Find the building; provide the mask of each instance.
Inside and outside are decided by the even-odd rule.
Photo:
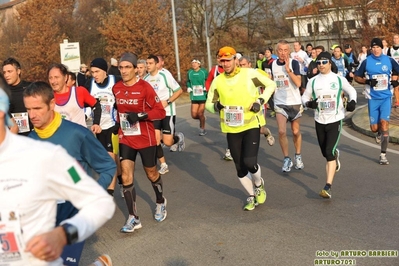
[[[357,0],[312,0],[302,7],[287,14],[285,18],[292,25],[292,37],[303,42],[317,43],[329,48],[331,44],[338,43],[355,43],[361,38],[365,20],[371,27],[377,26],[384,23],[383,13],[378,8],[378,0],[367,1]]]

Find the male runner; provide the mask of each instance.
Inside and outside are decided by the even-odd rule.
[[[34,82],[27,87],[24,92],[24,103],[26,107],[31,121],[34,126],[34,130],[30,133],[29,137],[38,140],[47,141],[62,146],[71,156],[75,158],[89,175],[93,169],[99,175],[98,182],[105,190],[109,186],[116,169],[115,163],[107,154],[105,150],[94,136],[90,130],[70,121],[63,119],[60,114],[54,111],[55,107],[55,102],[53,90],[46,82]],[[62,256],[64,260],[64,265],[78,265],[83,248],[84,242],[81,242],[74,245],[68,246],[64,249]],[[74,216],[79,211],[69,202],[59,202],[57,209],[57,215],[56,226],[63,220]]]
[[[220,112],[221,129],[223,133],[227,133],[227,140],[235,165],[238,177],[240,182],[248,194],[247,202],[243,209],[248,211],[254,210],[256,205],[265,203],[266,197],[266,192],[264,188],[264,181],[261,176],[261,170],[257,160],[260,137],[260,127],[265,126],[265,119],[262,113],[261,107],[269,98],[275,90],[276,84],[269,78],[255,69],[237,67],[236,61],[236,52],[234,48],[226,46],[219,50],[219,56],[224,72],[215,78],[211,85],[206,103],[206,108],[210,113]],[[258,86],[263,86],[265,89],[263,94],[259,94]]]
[[[134,185],[134,172],[137,154],[140,154],[144,170],[148,179],[150,180],[156,196],[156,208],[154,217],[156,221],[161,222],[166,218],[167,213],[166,208],[167,202],[163,195],[163,184],[161,176],[158,172],[156,166],[157,143],[155,135],[154,121],[163,119],[165,116],[165,110],[160,99],[151,85],[136,76],[137,56],[131,53],[124,53],[120,59],[119,64],[119,68],[121,72],[122,80],[116,83],[113,88],[113,92],[115,96],[118,113],[118,121],[120,124],[119,134],[120,152],[120,156],[125,200],[129,214],[127,221],[120,231],[124,233],[130,233],[142,227],[136,208],[136,193]]]
[[[154,122],[157,144],[157,156],[161,164],[160,166],[159,173],[162,174],[169,172],[168,166],[165,159],[161,142],[166,146],[173,147],[173,145],[177,145],[177,150],[182,152],[185,148],[184,135],[182,132],[175,132],[176,114],[176,106],[175,101],[182,93],[180,86],[173,77],[166,72],[158,70],[157,66],[158,64],[158,57],[153,55],[149,55],[146,62],[148,74],[145,76],[144,80],[148,82],[153,88],[160,99],[163,106],[166,112],[166,118]]]

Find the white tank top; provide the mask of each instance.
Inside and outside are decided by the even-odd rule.
[[[272,62],[272,68],[273,80],[277,83],[277,88],[274,94],[274,100],[275,104],[288,105],[295,105],[302,104],[301,97],[299,90],[292,81],[289,76],[286,70],[284,65],[281,66],[277,64],[278,59]],[[292,59],[289,59],[290,68],[292,71]]]
[[[108,83],[105,87],[101,88],[95,83],[94,78],[92,78],[91,85],[91,95],[100,100],[101,107],[102,111],[101,115],[100,126],[103,130],[111,128],[115,125],[115,114],[116,110],[114,108],[115,98],[113,94],[112,89],[115,83],[115,79],[114,75],[108,75]]]
[[[69,98],[66,104],[62,105],[55,105],[55,111],[61,114],[62,118],[86,127],[87,127],[85,119],[85,115],[83,107],[79,106],[77,99],[76,90],[75,86],[74,86],[70,88],[70,93]]]

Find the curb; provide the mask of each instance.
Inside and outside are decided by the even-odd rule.
[[[354,111],[350,119],[350,123],[355,130],[363,134],[374,138],[375,137],[375,133],[374,133],[370,130],[368,113],[367,106],[367,105],[364,106],[359,108]],[[389,142],[399,144],[399,127],[395,125],[390,124],[389,129],[390,134],[389,138]]]

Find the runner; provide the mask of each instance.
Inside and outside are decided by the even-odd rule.
[[[2,69],[4,76],[5,80],[10,87],[11,91],[11,95],[10,106],[9,110],[13,119],[15,123],[10,129],[12,133],[16,133],[27,136],[33,128],[33,125],[30,123],[26,109],[23,103],[23,91],[30,83],[21,79],[21,66],[19,62],[15,59],[10,57],[3,62]]]
[[[107,154],[105,150],[89,130],[74,123],[61,118],[60,114],[54,111],[55,107],[55,103],[54,94],[51,87],[46,82],[34,82],[27,87],[24,92],[24,102],[35,130],[30,133],[29,137],[38,140],[47,141],[62,146],[71,156],[75,158],[88,174],[92,172],[92,169],[99,175],[98,182],[105,190],[109,186],[116,169],[115,163]],[[64,265],[78,265],[83,248],[85,242],[81,242],[70,246],[65,247],[62,256],[64,260]],[[59,225],[61,221],[74,216],[78,211],[70,202],[59,202],[57,209],[57,216],[56,225]]]
[[[0,196],[0,212],[2,228],[2,240],[3,248],[0,259],[0,265],[62,265],[61,253],[64,247],[85,240],[113,216],[115,208],[112,198],[91,178],[85,173],[77,161],[73,158],[61,147],[12,134],[5,128],[11,121],[7,115],[9,101],[6,93],[0,89],[0,182],[4,188],[8,187],[13,189],[2,189]],[[57,201],[62,199],[70,201],[81,210],[74,217],[61,220],[61,224],[55,227]],[[5,249],[7,243],[14,243],[13,250]],[[4,84],[1,77],[0,88],[4,88]],[[7,256],[13,256],[13,261],[7,260]]]
[[[322,198],[331,198],[331,188],[335,174],[340,170],[339,151],[337,147],[340,138],[342,126],[342,121],[345,116],[345,109],[341,95],[343,91],[350,96],[346,108],[347,111],[354,111],[357,99],[357,91],[352,87],[344,76],[335,74],[331,71],[332,57],[330,53],[326,52],[322,52],[317,57],[316,62],[318,66],[319,74],[309,80],[307,87],[302,97],[302,103],[309,108],[315,109],[314,113],[315,123],[315,127],[318,141],[323,157],[327,159],[326,168],[326,184],[319,194]]]
[[[388,166],[389,162],[386,156],[386,153],[389,141],[389,124],[391,111],[392,97],[392,91],[389,89],[391,84],[394,88],[399,86],[398,78],[399,66],[395,60],[386,55],[382,54],[382,41],[378,38],[374,38],[371,42],[372,54],[366,58],[355,72],[355,81],[361,84],[366,84],[365,89],[365,95],[368,100],[368,109],[370,121],[370,128],[372,132],[376,133],[376,142],[381,145],[381,150],[379,164]]]
[[[208,72],[203,68],[201,67],[201,63],[198,59],[193,59],[191,63],[193,68],[189,70],[187,74],[187,90],[190,94],[191,104],[191,115],[193,119],[198,119],[200,122],[200,129],[199,136],[204,136],[208,133],[205,129],[205,120],[206,118],[204,114],[205,108],[205,102],[207,97],[207,93],[205,85],[206,80],[208,76]]]
[[[263,204],[266,200],[266,193],[260,167],[257,161],[260,137],[260,127],[265,126],[265,119],[261,111],[261,107],[269,98],[275,90],[276,84],[265,75],[254,69],[237,67],[235,60],[236,52],[234,48],[226,46],[219,50],[219,57],[224,70],[224,74],[217,76],[214,80],[211,85],[206,103],[206,108],[210,113],[220,112],[220,122],[222,132],[227,134],[227,141],[230,148],[240,182],[248,194],[247,202],[244,207],[244,210],[254,210],[258,204]],[[265,89],[263,94],[259,94],[258,86],[263,86]]]
[[[154,217],[156,221],[161,222],[166,218],[167,214],[166,208],[167,202],[163,195],[163,184],[161,176],[158,172],[156,166],[157,145],[154,127],[154,121],[163,119],[165,116],[165,110],[161,101],[152,87],[147,82],[137,78],[135,71],[137,64],[137,55],[130,53],[124,53],[120,59],[119,68],[121,72],[122,80],[116,83],[113,88],[113,92],[115,96],[118,113],[118,121],[120,125],[119,133],[120,155],[125,200],[129,214],[127,221],[120,231],[124,233],[130,233],[142,227],[141,222],[136,209],[136,193],[134,183],[134,172],[137,154],[140,154],[143,167],[148,179],[150,180],[156,196],[156,208]]]
[[[180,86],[173,77],[166,72],[158,70],[157,66],[158,64],[158,57],[150,54],[146,61],[148,74],[145,76],[144,80],[148,82],[153,88],[157,94],[166,112],[166,117],[161,120],[158,120],[154,122],[157,143],[157,155],[160,165],[159,174],[165,174],[169,171],[163,151],[161,143],[174,149],[172,151],[182,151],[185,149],[184,134],[181,132],[175,132],[176,114],[176,106],[175,101],[182,93]],[[176,150],[173,148],[176,147]]]
[[[116,123],[116,111],[114,108],[115,102],[115,98],[112,92],[112,88],[117,81],[121,80],[121,76],[107,75],[107,62],[102,58],[95,58],[90,64],[90,70],[92,77],[86,82],[85,86],[92,96],[100,101],[101,107],[101,115],[100,122],[101,132],[95,135],[97,138],[117,165],[117,171],[110,185],[107,190],[110,195],[113,195],[116,183],[116,179],[118,179],[120,186],[121,195],[123,198],[123,190],[120,165],[118,154],[118,150],[119,144],[118,140],[117,131],[119,127]]]
[[[68,120],[86,127],[86,121],[83,107],[86,105],[93,108],[94,115],[93,122],[91,129],[93,133],[97,134],[101,132],[101,127],[99,126],[101,114],[101,107],[100,102],[90,95],[88,91],[83,86],[73,87],[67,87],[68,75],[68,71],[66,66],[62,64],[52,64],[47,71],[49,82],[54,92],[55,102],[55,110],[61,114],[62,118]]]

